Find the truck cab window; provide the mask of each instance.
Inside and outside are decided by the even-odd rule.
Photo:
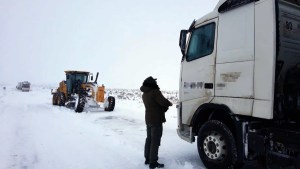
[[[187,53],[186,58],[187,61],[191,61],[208,55],[212,53],[214,49],[215,23],[211,23],[204,26],[202,26],[198,28],[193,31],[191,36],[189,45]]]

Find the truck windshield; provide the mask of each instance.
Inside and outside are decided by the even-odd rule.
[[[208,55],[212,53],[214,49],[214,45],[215,27],[215,23],[211,23],[206,25],[205,25],[198,28],[193,31],[191,36],[187,53],[186,58],[187,61],[191,61]]]

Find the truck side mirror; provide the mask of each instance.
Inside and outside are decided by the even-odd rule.
[[[179,45],[181,49],[182,54],[184,55],[186,47],[186,36],[188,32],[187,30],[181,30],[180,34]]]
[[[91,75],[91,81],[93,81],[93,75]]]

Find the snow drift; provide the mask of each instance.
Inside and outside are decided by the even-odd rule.
[[[4,85],[0,86],[0,162],[0,169],[111,169],[137,169],[148,168],[144,163],[143,151],[144,143],[146,136],[146,129],[144,121],[144,107],[140,99],[138,90],[111,90],[112,94],[119,96],[116,101],[116,106],[114,112],[84,112],[80,114],[64,107],[52,106],[51,99],[50,88],[41,86],[32,86],[31,91],[26,93],[16,90],[14,86],[6,86],[4,91]],[[160,157],[159,162],[164,163],[166,169],[200,169],[204,168],[198,155],[196,144],[190,144],[180,139],[176,134],[177,120],[176,108],[173,105],[166,114],[167,121],[164,125],[162,141],[159,152]],[[176,92],[171,92],[169,97],[174,97],[174,103],[177,96]]]

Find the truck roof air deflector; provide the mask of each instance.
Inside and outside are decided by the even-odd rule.
[[[241,6],[245,5],[249,3],[259,1],[257,0],[228,0],[226,1],[219,7],[218,12],[223,13],[225,12]]]

